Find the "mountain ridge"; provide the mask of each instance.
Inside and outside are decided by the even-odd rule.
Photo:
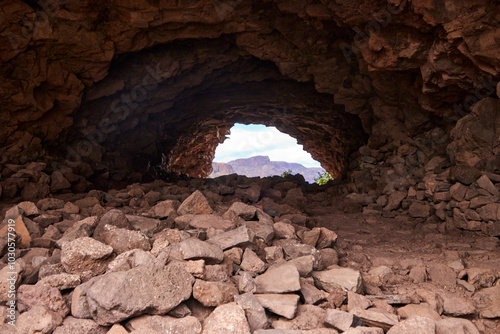
[[[271,161],[268,156],[253,156],[255,157],[236,159],[226,163],[212,162],[212,173],[208,176],[211,178],[234,173],[251,177],[264,177],[276,175],[280,175],[288,170],[292,170],[292,174],[302,174],[307,182],[314,183],[314,178],[318,177],[318,173],[322,173],[326,170],[320,167],[306,167],[301,164],[282,161]]]

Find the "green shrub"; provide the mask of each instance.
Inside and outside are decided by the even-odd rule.
[[[292,171],[293,170],[289,169],[288,170],[282,173],[281,176],[283,178],[288,177],[286,176],[292,175]]]
[[[324,185],[330,181],[335,179],[326,171],[323,173],[318,172],[318,177],[314,179],[315,183],[319,185]]]

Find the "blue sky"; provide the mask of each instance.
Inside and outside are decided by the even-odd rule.
[[[247,125],[236,123],[231,129],[231,133],[225,141],[217,147],[215,154],[214,162],[228,162],[232,160],[260,155],[269,156],[272,161],[283,161],[299,163],[307,167],[321,167],[319,163],[313,159],[309,153],[303,150],[303,146],[298,144],[296,140],[290,136],[281,132],[274,127],[267,127],[263,125]]]

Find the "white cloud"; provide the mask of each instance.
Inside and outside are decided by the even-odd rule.
[[[231,130],[230,136],[221,144],[217,147],[214,160],[216,162],[228,162],[232,160],[260,155],[269,156],[272,161],[279,161],[296,162],[308,167],[320,167],[320,164],[312,158],[308,152],[304,151],[302,145],[298,145],[296,140],[288,135],[281,132],[274,127],[266,127],[262,125],[248,125],[236,124]]]

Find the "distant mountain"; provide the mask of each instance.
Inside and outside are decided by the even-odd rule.
[[[213,178],[218,176],[236,173],[241,175],[245,175],[249,177],[264,177],[276,175],[281,175],[284,171],[292,170],[292,174],[299,174],[303,175],[306,181],[310,183],[314,182],[314,178],[318,177],[318,173],[322,173],[326,171],[322,168],[309,168],[297,163],[292,163],[281,161],[271,161],[268,156],[256,156],[250,158],[233,160],[227,163],[221,163],[213,162],[212,165],[213,170],[209,177]]]

